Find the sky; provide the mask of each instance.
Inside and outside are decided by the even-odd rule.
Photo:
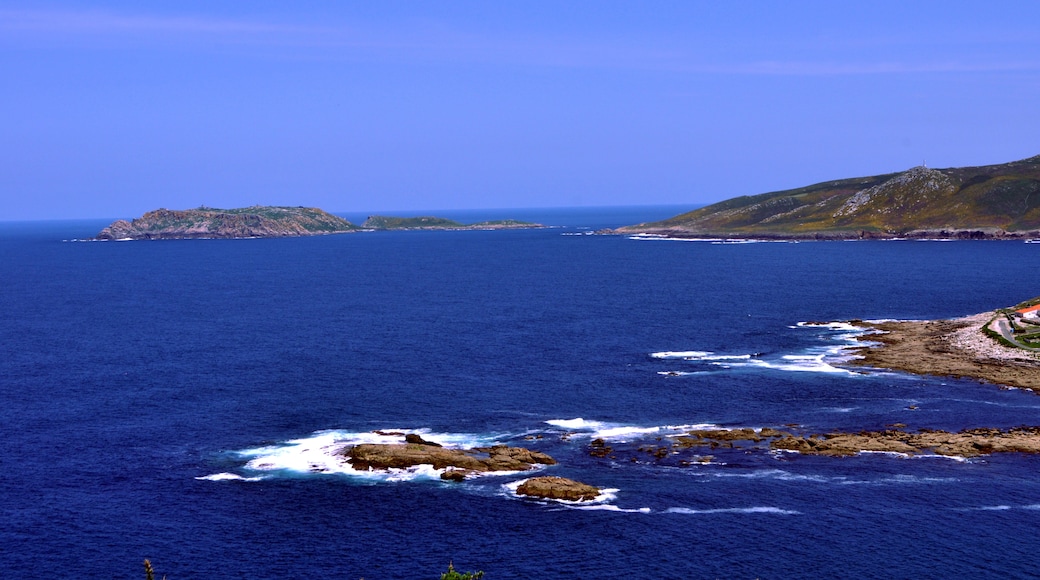
[[[695,205],[836,179],[893,172],[919,165],[946,167],[1000,163],[1040,155],[1040,2],[887,1],[636,1],[271,2],[256,0],[152,2],[0,1],[0,220],[137,217],[150,209],[304,204],[335,212],[684,204]]]

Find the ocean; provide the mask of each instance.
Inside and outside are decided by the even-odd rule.
[[[587,234],[600,228],[669,217],[683,208],[578,208],[448,215],[463,222],[492,216],[536,220],[554,227],[516,231],[378,232],[289,239],[84,242],[108,221],[0,223],[0,467],[0,573],[6,578],[142,578],[145,557],[167,578],[438,578],[451,561],[458,570],[483,570],[488,580],[523,578],[1035,578],[1040,551],[1040,456],[998,455],[967,460],[876,453],[833,459],[754,449],[690,449],[661,455],[653,452],[687,429],[794,426],[808,432],[875,429],[902,422],[912,429],[1040,425],[1040,396],[970,380],[844,370],[838,365],[855,332],[833,320],[950,318],[1011,305],[1040,294],[1036,244],[1002,241],[727,243],[644,240]],[[446,445],[509,444],[545,451],[560,462],[537,473],[570,477],[605,489],[598,502],[582,505],[517,498],[512,489],[531,473],[496,474],[448,484],[429,468],[384,474],[353,471],[334,451],[352,442],[388,440],[376,430],[415,432]],[[608,457],[589,454],[595,438],[613,448]]]

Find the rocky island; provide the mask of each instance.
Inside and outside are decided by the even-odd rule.
[[[142,217],[129,221],[119,219],[103,230],[95,238],[99,240],[209,239],[213,238],[222,239],[305,236],[358,231],[358,227],[349,221],[316,208],[263,206],[233,209],[216,209],[203,206],[192,210],[175,210],[161,209],[145,213]]]
[[[365,229],[380,230],[485,230],[541,228],[546,227],[540,224],[509,219],[484,221],[467,224],[445,218],[431,216],[415,217],[398,217],[374,215],[368,217],[361,227]]]
[[[1040,237],[1040,155],[1024,160],[989,166],[937,169],[921,166],[897,173],[825,182],[796,189],[733,198],[664,220],[623,227],[612,231],[619,234],[637,234],[681,238],[827,239],[896,239],[900,238],[987,239],[1023,239]]]
[[[468,449],[446,448],[434,442],[426,441],[416,434],[406,434],[404,443],[378,444],[361,444],[346,448],[340,452],[354,468],[359,470],[405,468],[421,465],[429,465],[437,469],[444,469],[441,479],[460,481],[473,474],[500,471],[527,471],[539,465],[552,465],[557,462],[546,454],[524,448],[501,445]]]
[[[100,232],[94,239],[101,240],[213,239],[259,238],[304,236],[362,231],[405,230],[489,230],[543,228],[541,224],[512,220],[493,220],[467,224],[440,217],[406,217],[370,216],[360,227],[345,219],[316,208],[272,206],[257,206],[233,209],[218,209],[203,206],[192,210],[157,209],[131,221],[117,220]]]
[[[443,471],[440,476],[442,480],[458,482],[481,473],[527,471],[542,465],[555,465],[556,461],[547,454],[520,447],[501,445],[463,449],[447,448],[438,443],[426,440],[416,433],[393,433],[377,432],[382,435],[404,436],[404,443],[375,444],[361,444],[343,448],[339,452],[356,470],[375,470],[404,469],[421,465],[428,465]],[[576,501],[593,501],[599,494],[601,489],[574,480],[552,476],[542,476],[524,480],[517,488],[517,495],[546,499]]]

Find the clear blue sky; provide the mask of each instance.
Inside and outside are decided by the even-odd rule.
[[[903,170],[923,162],[938,167],[1000,163],[1040,154],[1040,2],[958,2],[952,1],[590,2],[268,2],[264,1],[64,2],[0,2],[0,220],[133,217],[154,208],[233,207],[257,204],[318,206],[330,211],[399,210],[704,203],[840,178]]]

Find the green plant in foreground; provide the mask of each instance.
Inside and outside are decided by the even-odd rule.
[[[449,562],[448,572],[441,574],[441,580],[478,580],[484,577],[484,572],[480,571],[464,573],[460,573],[454,569],[452,562]]]
[[[145,558],[144,563],[144,567],[146,576],[146,580],[154,580],[154,570],[149,560]],[[162,580],[166,580],[166,576],[164,575]]]

